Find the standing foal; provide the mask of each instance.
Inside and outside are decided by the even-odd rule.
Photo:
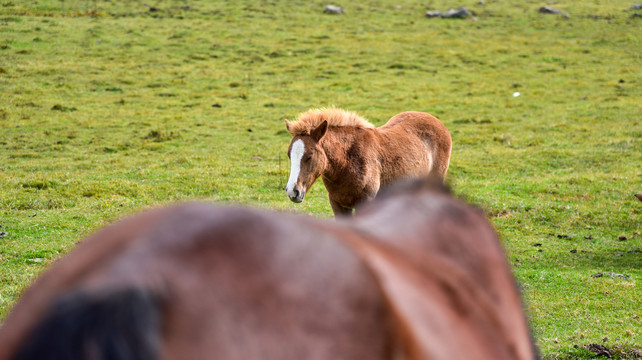
[[[356,113],[334,108],[310,110],[300,115],[296,121],[291,122],[286,120],[286,128],[293,136],[288,152],[291,162],[290,176],[286,188],[287,195],[294,202],[302,202],[306,193],[320,175],[329,194],[329,199],[334,215],[350,214],[358,203],[373,199],[381,187],[401,178],[429,176],[444,180],[448,169],[451,150],[451,137],[445,126],[436,118],[430,114],[419,112],[404,112],[393,117],[384,125],[377,128]]]

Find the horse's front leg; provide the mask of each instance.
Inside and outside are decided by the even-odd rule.
[[[378,176],[372,176],[373,180],[364,188],[363,193],[362,199],[360,199],[360,202],[368,202],[374,200],[380,190],[381,184]]]
[[[376,188],[372,188],[363,192],[366,194],[358,201],[356,206],[355,209],[355,214],[358,214],[365,203],[369,202],[375,199],[379,189],[377,186]]]
[[[345,207],[341,205],[330,197],[329,199],[335,218],[341,216],[351,216],[353,211],[353,209],[351,208]]]

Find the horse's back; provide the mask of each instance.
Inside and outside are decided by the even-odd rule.
[[[200,234],[189,238],[196,240],[189,250],[195,252],[189,262],[192,268],[184,277],[193,281],[179,283],[179,292],[185,294],[199,294],[198,299],[188,295],[177,299],[172,312],[167,314],[169,323],[173,324],[170,335],[173,353],[168,354],[169,358],[186,358],[182,355],[190,349],[200,349],[201,354],[195,354],[194,359],[206,358],[214,354],[221,354],[221,358],[256,359],[326,359],[381,359],[388,355],[385,307],[374,281],[355,255],[323,227],[329,226],[305,217],[272,214],[248,209],[220,209],[224,213],[216,217],[219,224],[206,226]],[[194,335],[194,327],[201,330]]]
[[[18,322],[32,316],[45,319],[49,323],[39,327],[35,336],[46,341],[42,343],[26,343],[29,348],[42,348],[40,355],[49,351],[68,351],[55,346],[47,348],[40,345],[56,344],[56,339],[75,339],[56,332],[53,319],[78,319],[74,312],[80,312],[82,320],[95,309],[106,309],[104,303],[112,303],[114,293],[142,294],[152,299],[150,307],[157,306],[158,326],[140,325],[140,331],[162,331],[162,358],[202,359],[216,354],[219,358],[268,359],[335,358],[339,359],[384,358],[390,352],[384,305],[374,281],[355,256],[333,236],[319,228],[326,225],[302,217],[272,214],[244,208],[224,208],[203,204],[189,204],[173,208],[157,219],[152,227],[147,226],[128,242],[119,239],[120,252],[70,278],[71,273],[64,270],[65,264],[85,261],[76,257],[89,255],[85,249],[114,241],[109,234],[123,231],[122,226],[130,226],[131,222],[120,222],[98,233],[49,271],[46,277],[59,287],[54,289],[39,280],[28,292],[30,296],[47,295],[47,300],[33,306],[18,304],[0,332],[0,348],[6,347],[2,360],[7,359],[37,326],[33,318],[28,329],[21,328]],[[120,302],[126,313],[137,303]],[[146,323],[154,322],[156,312],[150,311]],[[21,359],[28,359],[29,352],[22,348]],[[81,337],[86,344],[99,340]],[[4,343],[5,334],[16,343]],[[76,342],[64,346],[84,346]],[[12,334],[12,329],[18,329],[19,334]],[[139,321],[134,314],[131,321]],[[51,358],[61,355],[50,353]],[[117,341],[108,337],[104,341]]]
[[[423,134],[431,132],[436,136],[448,134],[448,131],[443,123],[434,116],[428,113],[415,111],[406,111],[398,114],[392,117],[383,125],[378,128],[382,131],[389,131],[401,125],[408,131],[412,131],[416,133]]]

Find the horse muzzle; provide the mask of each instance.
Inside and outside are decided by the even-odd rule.
[[[292,202],[299,203],[300,203],[304,200],[305,192],[306,191],[300,191],[296,189],[295,189],[291,191],[293,192],[287,192],[288,196]]]

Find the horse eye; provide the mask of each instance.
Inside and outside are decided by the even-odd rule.
[[[305,160],[307,162],[309,162],[311,160],[312,156],[308,156]]]

